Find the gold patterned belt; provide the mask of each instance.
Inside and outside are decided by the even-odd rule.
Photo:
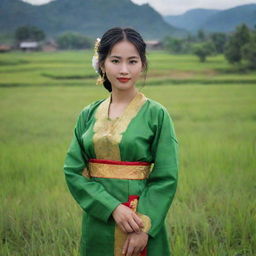
[[[149,175],[151,167],[151,163],[147,162],[136,162],[120,161],[116,161],[101,159],[90,159],[89,162],[89,173],[90,177],[105,178],[120,179],[141,180],[147,179]]]

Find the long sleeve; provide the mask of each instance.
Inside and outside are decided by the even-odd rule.
[[[88,109],[84,109],[78,117],[73,133],[73,137],[66,156],[64,164],[64,172],[66,181],[69,189],[72,195],[77,202],[84,211],[93,216],[105,222],[107,222],[110,216],[113,211],[121,202],[119,201],[107,192],[102,185],[82,175],[83,170],[87,167],[87,159],[82,142],[81,137],[84,131],[88,113]]]
[[[148,234],[152,237],[155,237],[162,227],[176,191],[178,176],[178,145],[172,121],[166,109],[162,108],[158,113],[157,118],[158,122],[151,148],[154,162],[154,166],[148,178],[147,184],[140,197],[138,205],[138,212],[143,215],[149,217],[151,224]]]

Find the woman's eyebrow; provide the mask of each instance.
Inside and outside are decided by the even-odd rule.
[[[122,57],[120,56],[113,55],[109,57],[112,58],[122,59]],[[136,56],[131,56],[127,58],[130,59],[134,59],[134,58],[138,59],[140,57]]]

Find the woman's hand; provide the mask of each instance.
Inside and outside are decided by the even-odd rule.
[[[143,227],[143,223],[141,219],[137,216],[135,212],[134,212],[128,207],[124,205],[121,204],[113,211],[112,215],[116,223],[121,229],[123,232],[128,233],[134,232],[139,233]]]
[[[142,250],[146,247],[148,240],[148,234],[144,232],[141,231],[140,233],[132,233],[128,234],[127,238],[124,244],[122,252],[125,256],[135,256],[139,255]]]

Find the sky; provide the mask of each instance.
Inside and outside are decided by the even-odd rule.
[[[132,0],[133,3],[140,4],[148,3],[156,10],[163,15],[172,15],[181,14],[188,10],[196,8],[217,9],[226,9],[241,5],[252,3],[256,3],[256,1],[254,0]],[[41,4],[46,3],[52,1],[50,0],[23,0],[25,1],[34,4]]]

